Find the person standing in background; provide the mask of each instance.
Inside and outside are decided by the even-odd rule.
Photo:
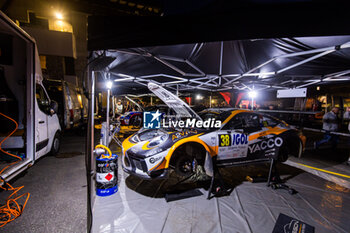
[[[124,113],[127,112],[131,111],[132,109],[131,110],[131,105],[129,101],[126,101],[126,104],[124,108]]]
[[[123,106],[121,101],[120,98],[117,102],[116,107],[116,112],[118,115],[118,116],[122,115],[123,111]]]
[[[350,121],[350,107],[347,107],[345,113],[344,111],[343,120],[347,121]]]
[[[343,116],[343,120],[348,123],[348,131],[350,134],[350,107],[347,107],[345,112]],[[348,152],[349,154],[348,159],[346,163],[348,165],[350,165],[350,151]],[[350,148],[350,137],[348,137],[348,143],[347,143],[349,146]]]
[[[331,134],[331,132],[337,132],[339,129],[339,117],[338,119],[339,108],[337,107],[333,107],[331,111],[326,113],[323,117],[323,130],[325,130],[326,131],[323,138],[320,141],[314,142],[314,149],[318,149],[320,145],[321,145],[330,141],[332,142],[332,147],[334,150],[337,146],[338,140],[338,135]]]

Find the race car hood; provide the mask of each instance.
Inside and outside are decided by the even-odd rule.
[[[175,111],[178,116],[192,118],[196,118],[200,120],[201,120],[200,116],[193,111],[186,103],[176,96],[170,92],[158,85],[154,83],[150,82],[148,85],[149,90],[151,91],[164,102],[167,106]]]
[[[169,149],[177,142],[183,139],[188,138],[194,136],[201,135],[202,133],[194,129],[188,129],[180,131],[170,131],[168,132],[161,129],[147,129],[147,130],[140,132],[134,134],[129,137],[123,141],[122,145],[123,151],[123,155],[127,150],[129,155],[132,155],[141,158],[145,158],[157,154],[161,152]]]

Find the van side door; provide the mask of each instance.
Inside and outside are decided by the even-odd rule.
[[[44,89],[41,84],[36,84],[36,91],[35,116],[35,120],[36,150],[36,159],[44,155],[48,152],[49,145],[48,128],[48,117],[50,109],[50,102],[48,97]]]

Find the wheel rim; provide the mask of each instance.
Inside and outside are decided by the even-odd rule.
[[[53,147],[55,151],[58,151],[59,147],[59,140],[60,139],[56,138],[55,137]]]
[[[192,166],[190,161],[185,161],[181,166],[181,170],[182,172],[187,173],[191,171]]]
[[[191,174],[193,170],[193,163],[190,159],[186,158],[183,158],[180,162],[178,168],[182,174],[183,173],[185,175]]]

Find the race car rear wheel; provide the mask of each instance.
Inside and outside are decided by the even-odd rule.
[[[302,151],[303,148],[301,140],[297,138],[294,138],[294,140],[291,140],[286,143],[283,144],[279,150],[278,161],[280,162],[284,162],[291,156],[299,157],[300,158]]]
[[[283,144],[279,150],[278,158],[277,161],[280,162],[284,162],[288,159],[289,155],[289,149],[287,145],[288,144]]]

